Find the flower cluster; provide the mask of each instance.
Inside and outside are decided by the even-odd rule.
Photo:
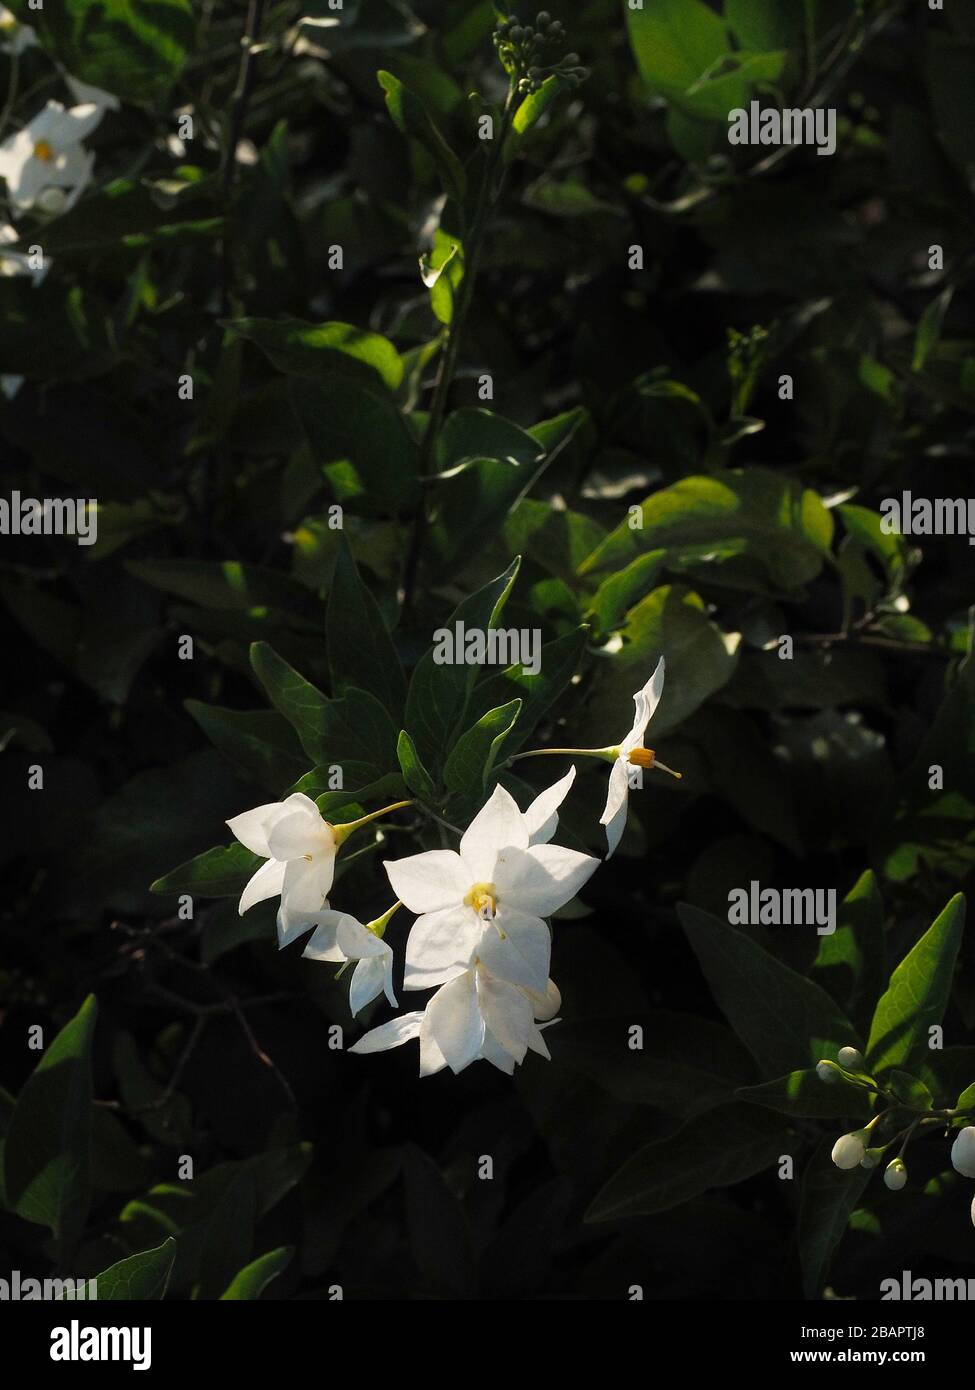
[[[832,1147],[831,1159],[840,1170],[871,1169],[879,1166],[893,1148],[897,1151],[885,1164],[884,1183],[890,1191],[898,1192],[906,1186],[909,1177],[904,1155],[912,1139],[927,1126],[947,1131],[956,1130],[949,1157],[953,1166],[961,1176],[975,1178],[975,1124],[965,1124],[966,1115],[963,1096],[960,1109],[933,1109],[924,1086],[906,1073],[895,1073],[886,1086],[880,1086],[869,1073],[865,1059],[858,1049],[847,1046],[839,1050],[836,1062],[823,1058],[817,1065],[817,1075],[828,1084],[843,1082],[867,1091],[889,1104],[877,1112],[863,1128],[841,1135]],[[973,1197],[971,1212],[975,1224],[975,1201]],[[889,1089],[895,1085],[894,1077],[900,1083],[898,1089]]]
[[[246,885],[238,905],[241,913],[266,898],[281,897],[276,921],[280,948],[311,932],[303,953],[307,959],[355,966],[350,985],[350,1005],[353,1016],[382,993],[397,1008],[393,984],[394,954],[384,937],[392,916],[404,905],[416,917],[406,941],[403,986],[406,991],[434,991],[424,1009],[402,1014],[365,1034],[350,1050],[357,1053],[377,1052],[419,1038],[421,1076],[449,1067],[455,1074],[481,1058],[510,1074],[530,1050],[548,1058],[542,1029],[554,1020],[562,1001],[550,974],[552,935],[546,921],[576,895],[600,862],[596,857],[553,843],[561,807],[575,780],[575,766],[522,810],[500,783],[460,836],[457,850],[435,848],[383,864],[396,901],[381,917],[367,923],[331,907],[329,900],[340,846],[356,830],[412,802],[400,802],[344,824],[329,824],[310,798],[298,792],[227,821],[238,841],[265,861]],[[620,744],[600,749],[541,749],[518,757],[553,753],[597,757],[613,764],[604,814],[609,856],[619,843],[627,811],[630,769],[661,766],[643,743],[646,727],[663,692],[664,660],[635,697],[635,723]]]
[[[517,92],[527,95],[539,90],[546,78],[557,74],[570,87],[576,87],[589,76],[589,70],[581,65],[579,55],[575,53],[566,54],[557,62],[553,62],[554,51],[565,42],[565,31],[561,21],[553,20],[546,10],[538,13],[534,25],[524,24],[514,15],[502,21],[494,31],[493,39],[499,60],[511,78]]]

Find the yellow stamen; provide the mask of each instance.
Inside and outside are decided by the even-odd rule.
[[[43,162],[51,162],[56,155],[53,148],[46,140],[39,140],[34,147],[34,156]]]
[[[668,773],[677,779],[682,779],[682,774],[671,769],[657,760],[654,750],[642,747],[631,749],[628,755],[628,761],[632,764],[646,770],[657,768]]]
[[[497,907],[497,896],[495,886],[491,883],[480,883],[474,885],[463,901],[472,908],[484,922],[492,922],[495,918]]]

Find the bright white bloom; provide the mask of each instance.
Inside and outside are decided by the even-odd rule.
[[[283,802],[265,804],[227,821],[230,830],[245,847],[268,860],[250,879],[240,899],[239,910],[241,915],[257,903],[280,894],[281,902],[277,919],[279,945],[284,946],[313,927],[327,908],[327,896],[332,886],[337,843],[333,828],[322,817],[314,801],[302,793],[294,793]]]
[[[866,1152],[862,1132],[853,1132],[841,1136],[834,1145],[831,1154],[833,1163],[840,1169],[847,1170],[855,1168],[861,1164]]]
[[[420,1041],[420,1076],[430,1075],[448,1066],[456,1074],[476,1060],[487,1060],[510,1076],[530,1049],[551,1060],[538,1023],[553,1021],[561,1002],[557,988],[550,979],[541,993],[524,989],[495,977],[481,962],[453,978],[436,992],[424,1010],[405,1014],[365,1034],[349,1051],[362,1054],[390,1049],[417,1037]]]
[[[656,766],[666,771],[672,771],[656,761],[654,751],[644,747],[643,743],[647,726],[660,701],[664,685],[665,663],[662,656],[653,674],[644,687],[634,695],[635,713],[633,725],[620,744],[608,752],[615,755],[609,781],[606,804],[600,822],[606,829],[608,848],[606,858],[611,857],[618,845],[626,822],[629,787],[629,769],[631,765],[646,769]]]
[[[13,226],[0,224],[0,277],[10,277],[22,275],[28,275],[32,277],[35,286],[40,285],[51,266],[51,260],[42,256],[40,266],[32,266],[29,254],[22,252],[3,251],[2,247],[16,243],[19,239],[19,234]]]
[[[121,105],[118,97],[96,86],[84,82],[66,73],[65,81],[77,103],[81,104],[88,103],[95,104],[103,115],[105,111],[119,111]]]
[[[398,1007],[392,984],[393,951],[378,934],[349,914],[326,909],[316,917],[317,927],[303,952],[303,957],[320,961],[342,963],[355,960],[357,964],[350,981],[350,1007],[353,1017],[383,991],[392,1007]]]
[[[8,198],[15,207],[26,209],[36,206],[48,211],[62,211],[73,205],[91,179],[94,159],[81,142],[96,127],[102,116],[102,108],[91,102],[66,109],[60,102],[49,101],[44,109],[24,128],[0,144],[0,174],[6,181]]]
[[[481,964],[494,979],[544,993],[548,976],[552,938],[543,919],[568,902],[587,880],[599,862],[591,856],[547,843],[530,844],[529,824],[508,792],[499,785],[462,837],[458,851],[434,850],[384,864],[397,897],[417,916],[406,947],[405,989],[424,989],[446,983]],[[539,833],[545,830],[551,814],[546,807]]]
[[[26,49],[38,43],[32,27],[19,22],[12,12],[4,6],[0,4],[0,49],[12,56],[19,55]]]
[[[951,1151],[951,1161],[956,1171],[966,1177],[975,1178],[975,1126],[969,1125],[959,1131],[953,1143]]]

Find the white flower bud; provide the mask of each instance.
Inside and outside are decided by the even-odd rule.
[[[841,1136],[834,1145],[831,1154],[832,1161],[839,1169],[850,1170],[856,1167],[862,1162],[866,1151],[861,1132],[853,1132]]]
[[[865,1070],[865,1060],[861,1052],[854,1047],[844,1046],[838,1053],[838,1062],[844,1069],[856,1072],[861,1072]]]
[[[973,1198],[971,1213],[973,1225],[975,1225],[975,1198]]]
[[[966,1177],[975,1178],[975,1126],[967,1126],[958,1132],[951,1149],[951,1160],[954,1167],[959,1173]]]
[[[887,1188],[892,1191],[900,1191],[906,1185],[908,1176],[907,1169],[902,1159],[896,1157],[885,1170],[884,1181]]]
[[[884,1152],[884,1148],[868,1148],[860,1162],[860,1166],[865,1169],[872,1169],[878,1166],[880,1160]]]
[[[839,1078],[834,1064],[826,1060],[821,1060],[816,1067],[816,1073],[819,1079],[823,1082],[829,1084],[834,1082]]]

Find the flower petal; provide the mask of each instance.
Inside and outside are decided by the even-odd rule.
[[[629,752],[631,748],[642,745],[647,726],[658,705],[663,692],[665,673],[665,662],[662,655],[652,675],[643,688],[634,695],[635,713],[633,726],[619,745],[622,750]]]
[[[288,861],[298,860],[314,853],[320,849],[315,825],[305,811],[301,810],[275,820],[268,831],[268,843],[273,858]]]
[[[519,1063],[523,1060],[528,1046],[528,1039],[534,1028],[531,1004],[523,991],[504,981],[496,979],[488,970],[477,969],[476,974],[478,1004],[486,1027],[503,1049]]]
[[[332,963],[340,963],[347,958],[337,943],[337,926],[346,914],[328,909],[316,916],[315,921],[316,928],[302,953],[302,957]],[[301,932],[294,930],[289,939],[293,939]]]
[[[493,923],[483,929],[475,954],[496,977],[511,984],[535,991],[540,995],[545,989],[551,960],[551,934],[542,919],[501,906]]]
[[[474,882],[458,854],[450,850],[434,850],[384,863],[393,891],[411,912],[418,913],[434,912],[461,903]]]
[[[237,840],[252,852],[267,858],[272,857],[267,836],[267,822],[271,816],[279,807],[281,803],[274,802],[262,805],[226,821],[226,823]]]
[[[607,859],[611,857],[617,846],[622,835],[627,816],[629,787],[627,766],[624,760],[618,758],[611,771],[607,793],[607,802],[599,822],[606,827],[608,846]]]
[[[600,862],[594,857],[556,845],[541,844],[525,850],[507,849],[499,857],[495,877],[499,904],[536,917],[548,916],[569,901],[587,880]]]
[[[401,1015],[366,1033],[347,1050],[352,1053],[365,1054],[391,1049],[419,1036],[424,1014],[421,1010]]]
[[[441,987],[427,1005],[425,1025],[451,1070],[456,1074],[479,1057],[484,1036],[484,1022],[478,1007],[478,997],[473,971],[468,971]]]
[[[342,914],[337,929],[336,940],[345,955],[350,959],[361,959],[380,956],[389,952],[390,948],[386,943],[349,914]]]
[[[353,973],[350,985],[350,1009],[353,1017],[366,1005],[383,992],[386,983],[385,979],[386,971],[384,961],[378,957],[359,960]],[[396,1004],[395,997],[391,1002]]]
[[[286,866],[270,858],[258,869],[245,886],[239,902],[239,912],[242,916],[248,909],[258,903],[281,893],[283,888]]]
[[[576,773],[574,764],[564,777],[539,794],[525,811],[524,816],[529,833],[529,844],[546,843],[551,840],[558,825],[558,810],[572,786]]]
[[[529,839],[527,825],[512,796],[498,784],[491,797],[469,825],[460,842],[460,854],[474,883],[492,881],[496,861],[501,851],[509,846],[527,850]]]
[[[474,951],[480,939],[483,925],[471,908],[463,906],[453,906],[418,918],[410,932],[405,955],[404,988],[412,990],[429,988],[452,979],[468,969]]]
[[[334,865],[333,859],[320,864],[296,858],[286,864],[282,891],[282,906],[290,916],[303,915],[313,919],[323,911],[332,880]]]

